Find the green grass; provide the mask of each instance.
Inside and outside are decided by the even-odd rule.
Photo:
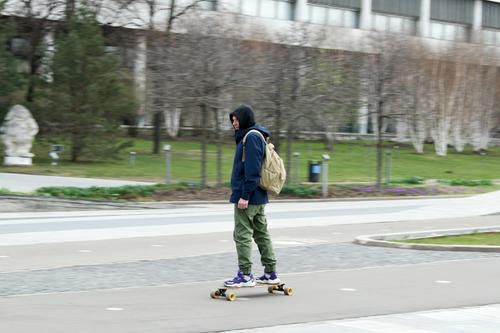
[[[426,238],[400,241],[397,242],[407,243],[428,244],[453,245],[493,245],[500,246],[500,232],[488,232],[486,233],[478,233],[468,234],[453,236],[447,236]]]
[[[86,160],[76,163],[69,162],[69,145],[65,150],[58,166],[51,166],[49,157],[50,143],[39,136],[32,149],[35,154],[33,167],[20,168],[0,166],[0,172],[19,172],[35,174],[125,179],[162,182],[165,174],[165,159],[163,154],[155,155],[151,154],[151,141],[146,139],[135,139],[133,147],[125,150],[121,153],[118,160],[106,160],[96,161]],[[447,157],[436,156],[431,145],[426,145],[424,154],[416,154],[410,145],[399,145],[398,149],[392,149],[392,179],[401,179],[405,182],[413,177],[421,177],[427,179],[491,180],[500,178],[500,147],[494,147],[485,155],[475,155],[469,150],[462,154],[454,153],[451,149]],[[299,182],[307,182],[309,160],[321,160],[322,154],[328,153],[331,158],[329,165],[329,182],[373,182],[375,178],[376,155],[374,142],[362,141],[342,142],[335,144],[333,152],[326,151],[324,143],[300,141],[293,144],[293,152],[300,152],[299,167]],[[172,146],[172,177],[175,182],[183,181],[199,183],[201,164],[200,143],[193,141],[177,140],[179,141],[164,141]],[[229,181],[234,151],[234,143],[229,140],[223,146],[223,182]],[[208,144],[208,171],[209,183],[214,183],[216,179],[215,145]],[[130,150],[137,153],[135,166],[129,167],[128,160]],[[282,146],[280,155],[286,161],[286,146]],[[387,147],[393,147],[395,143],[387,143]]]

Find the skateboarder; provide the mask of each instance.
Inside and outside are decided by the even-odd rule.
[[[271,135],[268,130],[254,121],[254,114],[252,108],[247,105],[241,105],[230,114],[230,120],[235,132],[236,149],[231,178],[231,192],[230,202],[234,204],[234,227],[233,238],[235,242],[238,258],[239,271],[235,277],[224,282],[226,287],[254,287],[256,283],[269,284],[276,284],[281,282],[276,273],[276,260],[270,235],[267,229],[267,223],[264,208],[268,201],[268,195],[266,191],[259,187],[261,165],[264,157],[265,149],[265,144],[260,135],[254,132],[249,133],[243,145],[243,139],[248,131],[255,129],[259,131],[267,138]],[[252,237],[257,245],[261,256],[261,262],[264,267],[264,275],[255,279],[252,273],[251,251],[252,247]]]

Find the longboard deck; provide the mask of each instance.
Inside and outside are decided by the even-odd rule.
[[[283,283],[279,283],[277,284],[256,284],[255,286],[247,287],[232,287],[222,286],[217,289],[213,290],[210,294],[211,298],[216,299],[223,297],[228,301],[232,301],[236,300],[236,295],[234,290],[241,290],[257,288],[267,288],[269,294],[273,294],[279,292],[281,292],[290,297],[293,293],[293,289],[289,287],[283,287],[286,285]]]

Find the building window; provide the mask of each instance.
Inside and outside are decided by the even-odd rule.
[[[332,25],[353,28],[357,28],[357,15],[356,11],[352,10],[345,10],[334,8],[329,8],[327,14],[328,18],[327,20],[327,24]]]
[[[275,18],[277,13],[276,12],[277,3],[275,1],[271,0],[261,0],[260,7],[260,15],[261,17],[270,18]]]
[[[353,10],[344,9],[336,8],[330,8],[321,6],[317,6],[309,5],[309,20],[311,23],[324,24],[353,28],[357,28],[357,12]]]
[[[453,41],[463,42],[467,42],[467,35],[468,27],[464,25],[455,24],[442,22],[437,22],[435,21],[430,23],[430,33],[428,37]]]
[[[411,35],[415,34],[416,28],[416,20],[412,18],[407,17],[386,15],[378,14],[373,14],[373,24],[374,30],[382,32],[400,33],[403,34]]]
[[[226,0],[219,6],[225,10],[238,13],[245,15],[256,16],[267,18],[289,20],[293,19],[294,4],[292,2],[281,0]],[[238,6],[234,4],[240,4]]]
[[[277,13],[276,18],[279,19],[288,20],[292,20],[293,18],[294,8],[294,4],[290,2],[281,1],[277,1]]]
[[[215,11],[217,5],[216,0],[205,0],[207,1],[203,1],[199,3],[198,4],[199,8],[204,10]]]
[[[483,43],[487,44],[500,46],[500,30],[486,30],[486,29],[482,31],[482,37]]]
[[[326,23],[327,13],[327,9],[326,7],[318,6],[309,6],[309,16],[310,20],[309,20],[311,23],[324,24]]]
[[[251,0],[241,0],[241,14],[246,15],[257,16],[258,14],[259,1]]]

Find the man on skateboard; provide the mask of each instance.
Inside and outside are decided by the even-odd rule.
[[[234,204],[234,218],[235,222],[233,236],[237,252],[239,269],[235,277],[224,282],[225,287],[254,287],[256,283],[267,284],[279,284],[280,280],[276,273],[276,260],[270,235],[267,229],[267,223],[264,208],[268,201],[268,195],[266,191],[259,187],[261,167],[265,152],[265,143],[259,134],[254,132],[248,134],[244,143],[243,139],[250,130],[257,130],[266,138],[270,136],[269,130],[260,125],[255,123],[253,109],[247,105],[241,105],[230,114],[230,120],[235,131],[236,148],[231,178],[231,192],[230,202]],[[258,247],[264,271],[263,275],[255,279],[252,273],[251,253],[252,249],[252,237]]]

